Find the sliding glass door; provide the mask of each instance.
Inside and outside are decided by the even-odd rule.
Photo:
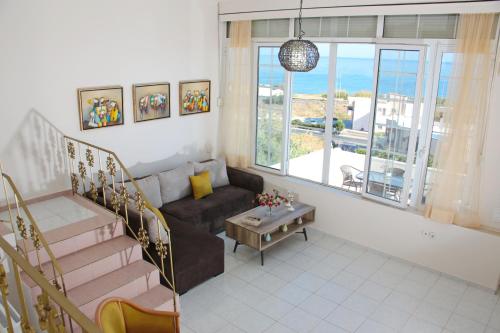
[[[357,177],[363,179],[363,193],[371,198],[393,204],[403,206],[407,205],[409,189],[413,172],[420,109],[424,59],[424,48],[411,46],[379,46],[376,51],[375,82],[373,90],[375,97],[372,103],[369,137],[369,147],[365,164],[364,172]]]

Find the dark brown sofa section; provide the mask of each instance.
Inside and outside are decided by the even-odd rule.
[[[263,177],[239,169],[227,167],[228,176],[230,185],[215,188],[214,193],[200,200],[195,200],[191,196],[163,205],[160,209],[166,220],[171,230],[171,234],[175,282],[177,293],[182,294],[212,277],[224,273],[224,243],[222,239],[214,235],[224,230],[224,223],[225,219],[255,207],[255,195],[263,191]],[[129,212],[129,226],[136,234],[140,226],[139,217]],[[160,266],[160,259],[156,252],[154,244],[150,243],[148,250],[156,263]],[[167,277],[170,277],[170,268],[169,261],[167,258],[164,263],[168,273]],[[143,259],[151,260],[147,255],[143,254]],[[162,284],[168,287],[167,283],[162,279]],[[127,230],[127,234],[132,237],[131,231]]]

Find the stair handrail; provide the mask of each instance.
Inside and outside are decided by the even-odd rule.
[[[8,212],[10,225],[16,244],[17,251],[23,255],[27,263],[33,267],[37,267],[38,271],[47,281],[51,281],[56,289],[62,291],[63,295],[67,296],[66,284],[65,284],[63,271],[60,265],[50,247],[44,235],[41,231],[34,217],[11,176],[3,172],[3,168],[0,162],[0,177],[2,181],[3,193],[5,197],[6,208]],[[52,268],[52,278],[48,279],[43,269],[43,264],[40,257],[40,252],[42,248],[45,250]],[[36,262],[33,264],[30,259],[28,246],[32,246],[36,255]],[[25,220],[20,211],[24,213],[29,222],[29,234]],[[68,320],[70,331],[73,331],[72,320]],[[13,205],[10,203],[10,194],[12,194],[14,201]],[[59,310],[61,317],[63,314],[63,309],[60,305]],[[17,237],[16,231],[18,232],[20,240]],[[23,246],[19,246],[18,239],[22,245]],[[9,193],[8,188],[13,192]],[[27,242],[31,239],[31,243]]]
[[[116,153],[108,149],[79,139],[64,135],[70,175],[72,192],[96,203],[99,193],[97,182],[100,182],[104,207],[107,208],[106,187],[112,190],[109,200],[116,217],[121,219],[130,232],[139,243],[151,262],[159,270],[160,274],[172,290],[173,298],[174,312],[178,312],[175,283],[170,229],[163,215],[157,208],[153,206],[123,162],[119,158]],[[156,216],[158,237],[154,244],[160,260],[160,265],[155,261],[147,249],[149,244],[150,240],[144,225],[143,215],[146,208]],[[130,198],[125,185],[126,181],[131,183],[136,191],[135,204],[139,213],[141,226],[137,234],[129,226],[128,205]],[[169,257],[171,278],[166,276],[163,258]],[[160,228],[165,229],[168,240],[167,249],[161,238]],[[118,173],[115,162],[119,165],[120,177],[119,182],[121,186],[118,191],[115,181]],[[107,155],[105,169],[101,157],[102,153]],[[82,161],[82,150],[85,150],[85,156],[86,164]],[[123,206],[125,217],[118,214]],[[97,151],[97,160],[98,166],[96,166],[95,153]],[[93,171],[97,168],[96,181]],[[78,192],[81,188],[83,193]],[[87,182],[89,187],[87,192]],[[78,163],[74,163],[78,159]]]
[[[41,293],[37,298],[37,302],[34,307],[38,316],[38,328],[43,331],[52,332],[67,332],[65,320],[67,318],[70,323],[74,321],[84,332],[91,333],[100,333],[99,328],[68,299],[63,293],[50,283],[48,279],[40,272],[31,265],[31,263],[14,248],[9,243],[3,236],[0,236],[0,248],[5,254],[0,262],[0,291],[7,321],[7,332],[14,333],[14,326],[12,320],[11,308],[8,301],[8,295],[13,294],[14,288],[9,287],[9,281],[6,268],[4,264],[4,259],[9,258],[10,262],[9,269],[13,271],[14,279],[21,312],[20,324],[23,332],[35,332],[37,325],[31,322],[21,279],[20,274],[20,268],[41,289]],[[73,332],[73,326],[70,324],[70,331]],[[54,303],[60,308],[59,313]]]

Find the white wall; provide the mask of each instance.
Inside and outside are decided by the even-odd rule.
[[[314,205],[316,209],[316,222],[314,228],[400,258],[452,275],[495,290],[499,284],[500,272],[499,256],[500,250],[500,237],[483,232],[450,225],[441,224],[427,220],[417,213],[397,209],[367,200],[352,194],[299,180],[256,171],[265,178],[266,191],[274,188],[291,191],[298,194],[298,200]],[[432,240],[423,236],[422,231],[434,232],[435,236]]]
[[[138,173],[144,173],[152,169],[160,170],[190,159],[206,159],[215,154],[218,107],[218,25],[216,0],[147,0],[141,1],[105,0],[75,1],[53,0],[36,1],[18,0],[0,0],[0,158],[7,172],[11,174],[27,197],[58,191],[69,187],[60,137],[61,132],[114,150],[125,163]],[[79,119],[76,88],[120,84],[124,89],[125,125],[81,132],[79,128]],[[167,81],[171,83],[171,118],[140,123],[133,123],[132,102],[132,83]],[[178,81],[191,79],[212,79],[212,101],[210,113],[180,117],[178,109]],[[161,164],[148,165],[149,162],[163,160]]]

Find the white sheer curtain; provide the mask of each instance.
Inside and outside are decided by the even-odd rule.
[[[238,21],[231,23],[230,30],[230,40],[226,58],[224,91],[222,108],[220,122],[220,151],[225,157],[229,166],[246,167],[250,164],[250,145],[251,107],[251,65],[250,61],[251,37],[251,21]]]
[[[438,147],[434,166],[437,170],[431,180],[431,190],[426,200],[425,216],[429,218],[444,223],[452,223],[469,227],[480,227],[479,211],[482,150],[484,139],[488,105],[488,95],[493,64],[491,53],[491,46],[494,39],[495,14],[467,14],[460,16],[457,38],[457,52],[453,74],[453,80],[450,84],[448,92],[450,109],[444,115],[445,134]]]

